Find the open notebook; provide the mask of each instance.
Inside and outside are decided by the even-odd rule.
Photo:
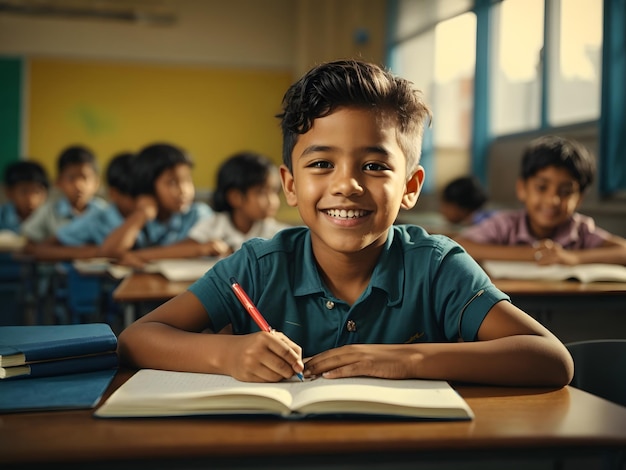
[[[577,280],[584,283],[605,281],[610,282],[626,282],[626,267],[621,265],[596,263],[594,264],[585,264],[573,266],[561,265],[551,265],[541,266],[533,262],[488,260],[481,262],[481,264],[489,276],[494,279],[544,280]]]
[[[267,414],[291,418],[301,418],[319,415],[372,415],[424,419],[442,419],[465,420],[473,418],[472,410],[461,396],[445,381],[425,380],[393,380],[363,377],[338,379],[307,379],[303,382],[294,380],[275,383],[250,383],[238,381],[230,376],[144,369],[139,371],[110,396],[108,400],[94,413],[98,417],[151,417],[158,416]]]

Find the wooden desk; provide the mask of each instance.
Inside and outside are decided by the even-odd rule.
[[[443,459],[458,464],[460,459],[528,461],[529,468],[540,459],[566,458],[613,459],[626,450],[626,409],[571,387],[556,390],[470,386],[455,386],[476,414],[473,421],[415,421],[327,419],[295,421],[265,418],[208,418],[97,419],[92,416],[92,410],[20,413],[0,415],[0,466],[41,467],[42,463],[72,464],[79,468],[137,468],[156,464],[156,468],[258,468],[319,468],[332,464],[355,468],[414,468],[420,462],[436,461],[439,470]],[[129,378],[130,372],[120,371],[105,396]]]
[[[586,339],[609,338],[626,338],[626,283],[615,283],[601,282],[585,284],[571,281],[543,281],[509,280],[495,280],[495,285],[504,292],[511,296],[513,303],[532,315],[549,328],[564,342]],[[131,324],[135,318],[142,302],[163,302],[185,291],[191,282],[170,282],[161,275],[153,273],[134,273],[122,281],[112,295],[115,300],[125,304],[125,325]]]
[[[572,281],[538,281],[501,279],[493,281],[495,285],[510,296],[513,303],[533,316],[552,331],[565,343],[589,339],[626,338],[626,283],[607,282],[583,283]]]
[[[176,282],[168,281],[165,277],[160,274],[154,273],[132,273],[123,279],[113,292],[112,296],[115,301],[124,304],[124,322],[126,327],[136,319],[139,312],[140,305],[145,302],[164,302],[187,290],[191,282]]]

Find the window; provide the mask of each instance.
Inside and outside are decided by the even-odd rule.
[[[476,19],[474,13],[465,13],[448,20],[438,22],[424,32],[401,43],[393,50],[391,58],[391,67],[394,72],[410,80],[424,92],[427,102],[433,110],[432,128],[428,130],[425,139],[425,148],[429,143],[433,149],[424,148],[422,163],[428,174],[424,190],[428,192],[441,187],[455,177],[469,172],[474,79]]]
[[[549,59],[548,78],[549,87],[548,100],[548,125],[557,126],[598,119],[600,112],[602,33],[602,2],[595,0],[561,0],[552,4],[555,10],[560,6],[560,11],[554,11],[553,19],[550,30],[550,43],[554,52]]]
[[[539,128],[541,123],[541,66],[543,51],[544,0],[506,0],[494,6],[492,16],[492,27],[491,55],[492,59],[491,80],[492,89],[490,116],[490,127],[492,135],[499,135]]]

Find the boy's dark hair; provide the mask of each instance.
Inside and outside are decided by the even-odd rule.
[[[522,156],[521,171],[520,175],[523,180],[527,180],[541,170],[547,167],[552,166],[566,169],[578,183],[582,194],[591,184],[595,175],[595,160],[587,148],[575,140],[562,138],[558,136],[549,135],[532,140],[527,146]]]
[[[97,161],[94,153],[86,147],[78,145],[71,146],[62,151],[57,160],[57,167],[58,175],[60,175],[68,166],[78,164],[90,164],[97,173],[98,170]]]
[[[132,165],[133,185],[133,196],[150,194],[152,196],[155,192],[154,185],[156,180],[163,172],[180,164],[184,164],[193,167],[193,163],[190,157],[181,149],[173,145],[165,143],[156,143],[144,147],[133,159]]]
[[[131,173],[133,154],[129,152],[124,152],[114,156],[110,161],[107,167],[106,174],[106,178],[107,186],[115,189],[121,193],[127,195],[131,195],[133,192],[133,185],[134,187],[133,177]]]
[[[228,202],[227,197],[227,192],[233,188],[242,192],[246,192],[249,188],[264,184],[271,172],[276,170],[276,167],[270,159],[263,155],[253,152],[241,152],[231,156],[218,168],[216,188],[212,196],[212,207],[217,212],[231,212],[232,208]]]
[[[8,189],[19,183],[26,182],[31,182],[38,183],[47,189],[49,188],[49,181],[47,173],[43,166],[36,162],[32,161],[18,161],[8,165],[5,169],[4,176],[4,184]]]
[[[315,119],[329,115],[341,107],[355,107],[375,110],[395,118],[398,129],[398,142],[407,159],[407,173],[412,174],[419,164],[423,131],[426,118],[431,119],[431,112],[423,100],[423,95],[408,80],[394,76],[388,71],[376,65],[355,60],[340,60],[322,64],[313,68],[287,90],[282,102],[283,112],[276,116],[280,118],[283,137],[283,163],[292,171],[292,151],[297,141],[298,135],[306,133],[312,126]]]
[[[452,203],[462,208],[470,211],[474,211],[481,208],[488,201],[488,196],[478,179],[472,176],[465,176],[454,179],[446,185],[442,193],[442,199],[447,202]]]

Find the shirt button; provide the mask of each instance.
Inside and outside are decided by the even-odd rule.
[[[348,332],[355,332],[357,329],[356,323],[352,320],[348,320],[346,324],[346,328]]]
[[[334,308],[335,305],[333,301],[329,300],[326,303],[326,308],[330,310]]]

